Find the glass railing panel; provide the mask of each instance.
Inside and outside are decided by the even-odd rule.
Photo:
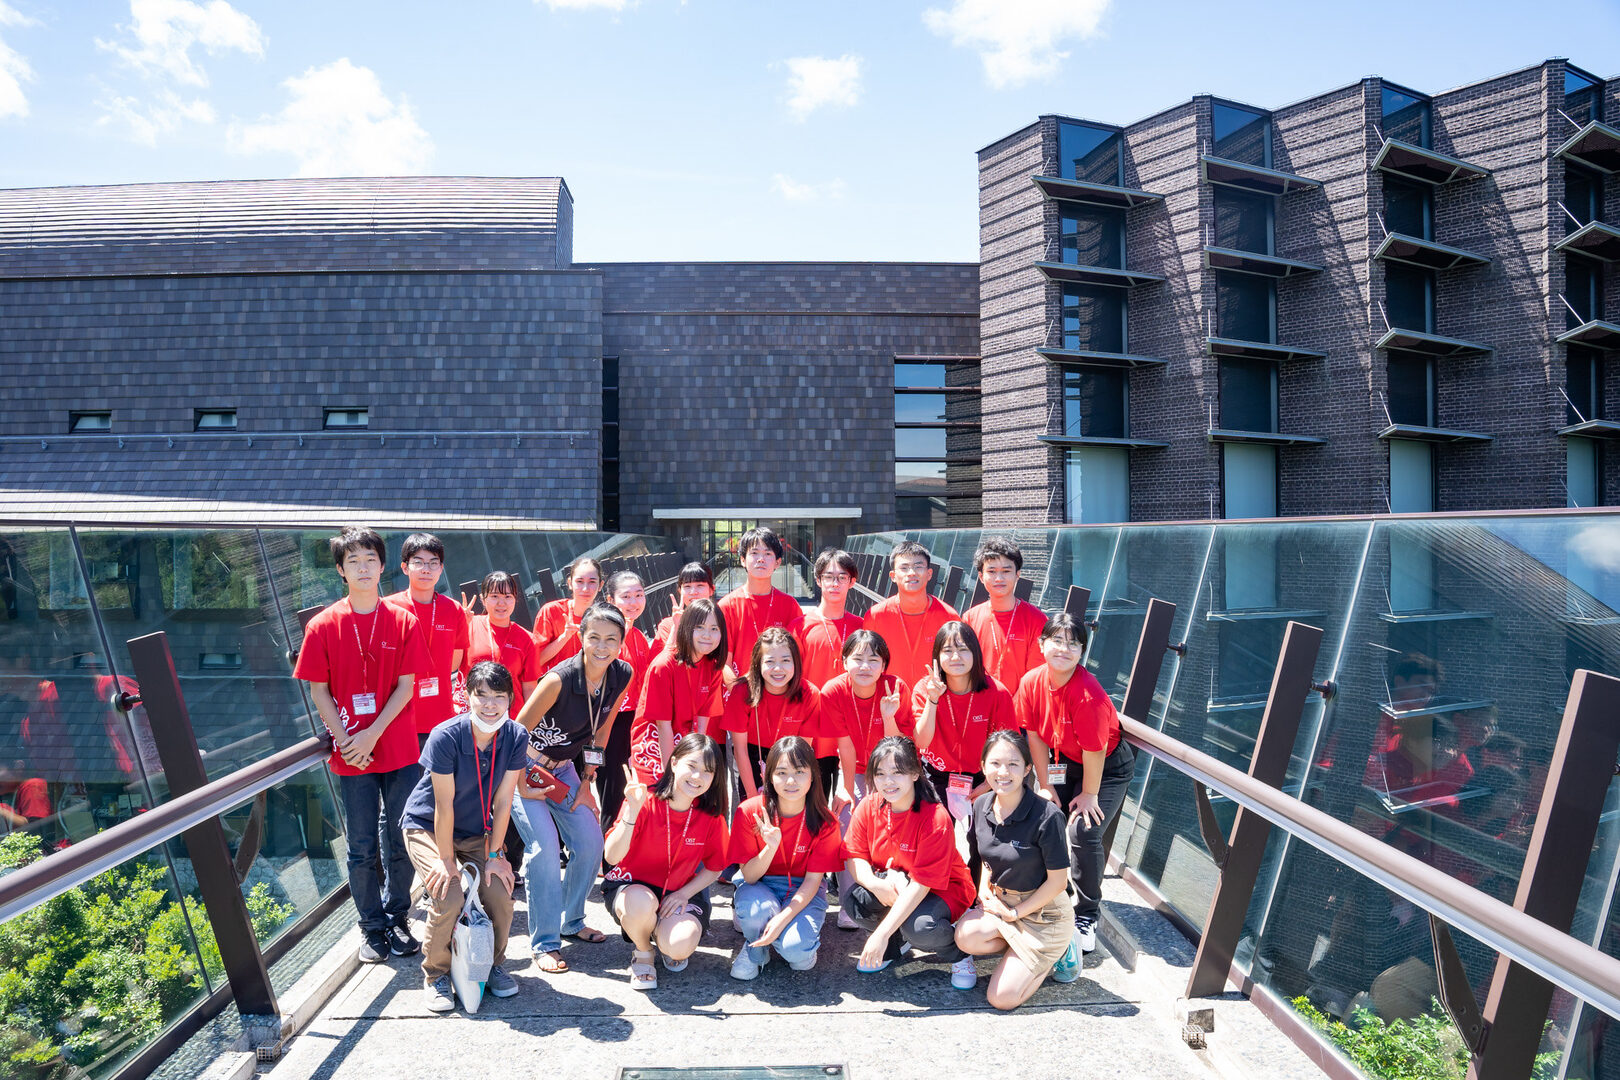
[[[105,652],[89,594],[117,611],[137,585],[128,565],[115,558],[90,564],[92,584],[88,590],[70,530],[12,528],[0,533],[0,832],[36,838],[47,852],[56,850],[130,818],[150,806],[143,762],[156,760],[150,737],[110,704],[115,690],[134,688],[117,680]]]
[[[1117,528],[1052,529],[1051,555],[1044,575],[1033,579],[1032,601],[1047,611],[1061,610],[1066,601],[1068,588],[1076,585],[1090,591],[1088,617],[1094,618],[1104,598],[1109,576],[1122,530]]]

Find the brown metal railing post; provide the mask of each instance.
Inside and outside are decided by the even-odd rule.
[[[1187,995],[1192,998],[1223,993],[1257,879],[1271,827],[1267,821],[1239,807],[1224,852],[1215,853],[1222,867],[1189,979]],[[1312,674],[1324,631],[1290,620],[1287,625],[1267,702],[1260,724],[1248,772],[1254,780],[1279,789],[1284,781],[1299,728],[1304,703],[1312,688]],[[1200,787],[1199,799],[1208,799]]]
[[[279,1036],[278,1008],[263,955],[259,948],[220,819],[214,816],[180,834],[192,864],[237,1007],[249,1029],[265,1024],[274,1025],[268,1035],[271,1042]],[[134,674],[171,795],[183,795],[203,787],[208,780],[164,632],[159,632],[129,640],[128,646]]]
[[[1573,680],[1513,904],[1515,908],[1566,934],[1572,925],[1620,745],[1620,679],[1580,669]],[[1469,1076],[1475,1080],[1517,1080],[1530,1074],[1541,1043],[1554,988],[1548,981],[1506,958],[1498,958],[1483,1011],[1489,1029],[1483,1052],[1471,1062]]]
[[[1176,604],[1152,598],[1148,605],[1120,711],[1125,715],[1145,723],[1150,715],[1153,697],[1158,683],[1177,609]],[[1102,836],[1102,849],[1106,858],[1113,848],[1121,817],[1117,813]],[[1077,617],[1083,620],[1085,607],[1083,603]],[[1071,586],[1069,596],[1074,600],[1076,587]]]
[[[943,583],[940,589],[939,598],[945,603],[954,607],[962,585],[963,571],[961,567],[950,566],[944,576]]]
[[[1087,610],[1089,606],[1090,591],[1083,586],[1072,585],[1067,588],[1063,611],[1071,616],[1077,626],[1085,627]]]
[[[516,624],[525,629],[532,629],[533,623],[530,614],[525,592],[522,588],[518,588],[515,594],[515,604],[512,618]],[[521,574],[514,571],[511,575],[514,582],[521,582]],[[549,572],[545,572],[544,582],[550,582]]]

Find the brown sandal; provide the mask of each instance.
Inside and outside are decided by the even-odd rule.
[[[597,944],[606,940],[606,935],[592,927],[586,926],[576,933],[563,935],[563,936],[586,943]]]
[[[563,973],[569,971],[569,966],[557,951],[535,953],[533,958],[538,969],[544,973],[553,974]]]

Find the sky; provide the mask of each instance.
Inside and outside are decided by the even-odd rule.
[[[1341,4],[1186,0],[889,0],[752,3],[736,0],[273,0],[0,0],[0,187],[343,175],[564,176],[575,199],[575,261],[822,260],[976,261],[977,255],[976,150],[1050,112],[1125,124],[1203,92],[1273,108],[1375,74],[1431,94],[1560,55],[1604,78],[1620,74],[1620,0],[1561,0],[1553,17],[1526,17],[1523,0]]]

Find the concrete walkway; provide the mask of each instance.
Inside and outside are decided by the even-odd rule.
[[[646,994],[628,988],[628,947],[593,893],[587,919],[610,938],[598,946],[571,942],[563,950],[572,971],[545,977],[529,961],[521,902],[507,956],[521,993],[507,1001],[486,998],[477,1016],[429,1014],[421,1005],[419,957],[361,968],[267,1074],[275,1080],[359,1080],[560,1077],[613,1080],[619,1068],[772,1065],[841,1065],[854,1080],[931,1080],[1132,1077],[1268,1080],[1322,1075],[1248,1003],[1233,993],[1222,1001],[1210,1050],[1194,1051],[1182,1042],[1173,989],[1192,953],[1184,940],[1117,880],[1109,881],[1111,907],[1147,951],[1130,972],[1104,948],[1088,956],[1082,978],[1066,987],[1047,982],[1029,1003],[1009,1015],[995,1012],[983,997],[993,960],[980,961],[980,983],[974,992],[952,989],[947,968],[924,957],[871,976],[854,971],[862,931],[839,931],[829,914],[818,967],[794,973],[777,959],[751,984],[731,980],[728,967],[740,939],[732,927],[728,887],[719,886],[711,930],[686,971],[672,975],[660,969],[660,989]]]

